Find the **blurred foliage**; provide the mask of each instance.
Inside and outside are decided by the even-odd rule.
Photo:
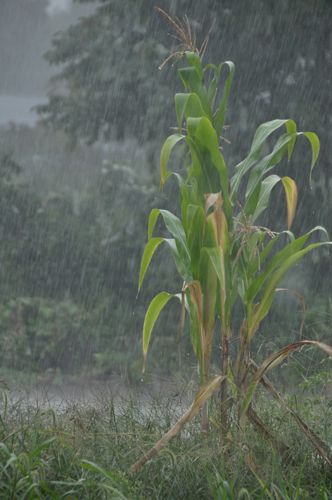
[[[154,280],[160,276],[172,286],[174,280],[169,270],[154,270],[144,296],[136,299],[140,255],[145,239],[145,213],[155,204],[156,190],[139,180],[138,172],[133,167],[105,161],[94,167],[94,172],[89,174],[86,165],[88,181],[76,190],[49,190],[64,165],[72,155],[70,151],[53,160],[54,166],[47,165],[49,151],[45,144],[38,149],[37,170],[30,147],[42,133],[40,129],[24,129],[20,131],[20,146],[14,156],[4,147],[10,145],[6,132],[1,135],[0,176],[0,332],[0,367],[36,372],[48,370],[52,373],[75,373],[88,368],[95,373],[121,372],[130,378],[140,376],[141,366],[139,333],[144,312],[145,297],[151,292]],[[170,335],[178,327],[170,320],[158,348],[168,348]],[[52,140],[61,148],[62,139],[53,135]],[[63,172],[65,186],[72,173]],[[22,158],[25,167],[20,166],[14,157]],[[166,370],[166,364],[160,364],[159,371]],[[44,170],[38,168],[45,161]],[[92,161],[88,155],[84,161]]]
[[[35,68],[30,61],[49,46],[44,26],[53,23],[56,34],[46,57],[58,73],[50,83],[48,103],[39,108],[43,121],[59,130],[55,134],[50,129],[11,126],[0,132],[0,286],[1,316],[22,299],[43,302],[54,310],[75,305],[82,316],[81,333],[69,326],[76,313],[61,320],[69,343],[80,337],[93,344],[87,356],[98,369],[105,371],[140,363],[139,346],[144,307],[157,282],[162,281],[169,290],[177,290],[172,265],[161,251],[164,267],[155,266],[149,273],[144,293],[136,300],[140,256],[146,237],[146,217],[152,206],[166,207],[166,198],[172,198],[172,185],[166,196],[157,192],[157,157],[169,124],[176,121],[170,104],[176,85],[173,71],[156,69],[178,43],[168,35],[169,29],[152,8],[157,4],[181,18],[185,13],[197,26],[198,41],[212,28],[206,60],[234,59],[237,67],[231,99],[228,127],[223,134],[232,144],[223,143],[225,157],[230,167],[247,153],[256,125],[275,117],[294,117],[302,130],[312,126],[322,140],[319,167],[313,174],[313,190],[309,189],[303,173],[303,148],[295,154],[292,166],[299,188],[304,194],[299,208],[297,232],[320,222],[332,233],[331,204],[331,118],[328,112],[332,105],[331,82],[332,67],[331,2],[323,0],[254,0],[192,2],[188,0],[77,0],[76,7],[91,8],[91,13],[82,18],[66,29],[58,17],[46,18],[42,0],[23,0],[1,0],[0,33],[0,67],[7,67],[11,58],[24,67],[27,81]],[[313,288],[315,295],[331,292],[331,258],[328,253],[317,261],[310,277],[305,265],[299,268],[290,285],[300,291]],[[268,323],[269,342],[274,342],[272,323],[278,329],[293,328],[294,312],[286,298]],[[158,366],[163,364],[163,354],[178,328],[170,309],[158,342],[151,347],[159,353]],[[3,71],[1,92],[17,91],[15,75]],[[14,331],[13,320],[1,319],[0,339]],[[17,54],[13,36],[26,51],[23,61]],[[279,215],[273,207],[268,222],[273,228]],[[15,15],[23,27],[9,31]],[[37,25],[43,27],[41,38],[36,38]],[[47,332],[52,327],[45,319],[41,320]],[[324,208],[317,214],[316,198]],[[34,71],[34,81],[42,78],[41,73]],[[82,139],[95,146],[85,147]],[[125,139],[116,145],[112,139]],[[263,324],[261,341],[265,341]],[[51,323],[57,322],[54,312]]]
[[[1,367],[15,370],[35,372],[46,370],[53,371],[58,370],[63,373],[73,373],[79,370],[82,360],[88,361],[88,353],[91,348],[91,336],[86,326],[87,322],[87,314],[81,307],[71,301],[55,302],[47,299],[27,297],[23,297],[1,304],[0,309],[0,323]]]

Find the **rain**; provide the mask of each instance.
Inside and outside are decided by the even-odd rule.
[[[330,498],[332,487],[332,335],[331,162],[332,154],[332,5],[330,0],[205,0],[0,0],[0,498],[114,498],[141,499]]]

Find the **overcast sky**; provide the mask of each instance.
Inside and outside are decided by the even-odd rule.
[[[48,0],[49,5],[48,10],[49,13],[52,14],[56,12],[57,11],[61,11],[66,10],[69,6],[71,2],[71,0]]]

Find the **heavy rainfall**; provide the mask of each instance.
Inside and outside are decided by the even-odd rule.
[[[235,499],[332,499],[332,248],[332,30],[332,2],[328,0],[9,0],[0,0],[0,498]]]

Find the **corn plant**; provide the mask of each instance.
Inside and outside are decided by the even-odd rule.
[[[179,186],[180,217],[166,210],[152,209],[148,222],[148,240],[142,257],[139,280],[140,289],[152,257],[161,244],[166,244],[171,251],[177,271],[183,283],[182,289],[176,295],[162,290],[152,300],[147,310],[143,328],[143,350],[145,366],[153,328],[161,311],[173,297],[180,301],[183,315],[187,315],[192,346],[198,363],[200,389],[191,408],[178,424],[152,451],[152,456],[202,408],[202,429],[207,430],[208,422],[207,400],[220,384],[220,428],[226,435],[230,425],[230,393],[235,401],[238,429],[243,430],[246,417],[253,414],[252,401],[258,384],[266,380],[266,373],[281,362],[293,351],[305,345],[315,345],[331,356],[332,348],[317,341],[304,340],[289,345],[266,359],[259,368],[251,358],[251,343],[271,308],[278,285],[292,267],[310,252],[324,245],[331,245],[330,241],[310,241],[311,237],[317,235],[327,236],[324,227],[318,226],[300,236],[296,236],[290,231],[296,212],[298,192],[295,180],[289,176],[278,176],[275,170],[285,157],[290,162],[298,138],[306,140],[311,148],[310,178],[319,153],[319,139],[314,132],[299,132],[293,119],[277,119],[260,125],[255,133],[249,153],[244,160],[230,170],[226,164],[221,146],[221,138],[234,72],[234,65],[231,61],[203,66],[202,60],[206,42],[202,50],[195,49],[189,25],[164,13],[183,42],[182,52],[176,52],[175,57],[184,56],[187,65],[178,71],[185,91],[175,94],[175,109],[178,129],[166,139],[160,154],[160,182],[162,188],[171,176],[175,177]],[[283,188],[287,210],[287,224],[284,231],[278,232],[260,225],[260,221],[269,204],[271,192],[279,185]],[[230,356],[229,344],[233,335],[234,311],[238,303],[242,303],[243,317],[235,358]],[[172,150],[181,142],[185,146],[187,153],[185,167],[176,172],[168,170],[168,166]],[[220,374],[211,379],[210,368],[214,335],[218,335],[221,348]],[[154,234],[156,223],[161,216],[170,238],[159,237]],[[322,447],[318,437],[313,432],[310,438],[317,448]]]

